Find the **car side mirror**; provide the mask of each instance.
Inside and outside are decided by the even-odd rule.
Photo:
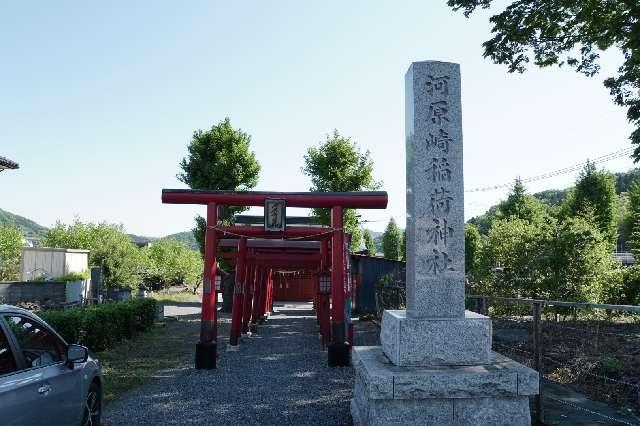
[[[74,363],[82,363],[87,361],[88,357],[88,349],[83,346],[75,344],[69,344],[67,347],[66,356],[68,365],[73,366]]]

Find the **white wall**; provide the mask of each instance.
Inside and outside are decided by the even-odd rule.
[[[85,250],[77,250],[53,248],[39,248],[24,247],[22,251],[21,270],[21,280],[26,281],[37,279],[40,277],[47,278],[56,278],[71,272],[80,272],[88,270],[88,257],[89,251]]]

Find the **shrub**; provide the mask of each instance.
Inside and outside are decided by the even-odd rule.
[[[149,287],[156,290],[174,285],[185,285],[193,287],[197,287],[200,282],[203,269],[203,260],[198,251],[191,250],[182,242],[171,240],[160,240],[155,242],[149,247],[143,249],[142,252],[145,257],[146,267],[144,274],[144,283]]]
[[[122,286],[129,286],[134,288],[143,281],[140,273],[141,261],[141,252],[135,245],[124,231],[123,226],[103,223],[98,224],[92,223],[83,223],[77,220],[72,225],[65,225],[60,223],[48,230],[42,242],[42,246],[89,250],[89,265],[94,266],[100,266],[104,274],[104,283],[107,288]]]
[[[17,227],[11,226],[0,226],[0,281],[9,280],[15,280],[19,279],[19,269],[22,246],[22,236],[21,232]]]
[[[108,349],[124,338],[131,338],[137,333],[147,330],[152,326],[155,317],[156,301],[152,299],[137,299],[126,302],[109,303],[92,307],[74,308],[66,310],[54,310],[42,312],[40,316],[50,325],[68,342],[79,342],[94,351],[98,351]]]
[[[624,364],[618,359],[614,357],[608,357],[602,362],[601,369],[605,375],[617,377],[624,369]]]
[[[640,265],[634,265],[634,266],[623,269],[624,297],[619,303],[632,305],[636,304],[640,304]]]
[[[80,281],[85,280],[89,278],[89,273],[87,270],[80,272],[71,272],[57,278],[56,277],[56,281],[66,282],[73,281]]]

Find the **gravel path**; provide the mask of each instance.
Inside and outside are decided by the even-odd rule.
[[[238,352],[226,352],[228,337],[219,338],[220,352],[217,371],[184,370],[174,375],[158,379],[130,393],[106,408],[104,422],[108,425],[206,424],[279,425],[350,424],[349,405],[353,384],[353,368],[330,368],[326,366],[326,352],[320,350],[316,321],[309,304],[286,304],[276,308],[276,312],[259,330],[259,334],[243,338]]]

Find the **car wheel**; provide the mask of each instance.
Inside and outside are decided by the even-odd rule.
[[[100,389],[97,383],[93,382],[90,386],[85,402],[84,407],[84,411],[82,425],[85,426],[95,426],[100,425],[101,411],[101,398]]]

